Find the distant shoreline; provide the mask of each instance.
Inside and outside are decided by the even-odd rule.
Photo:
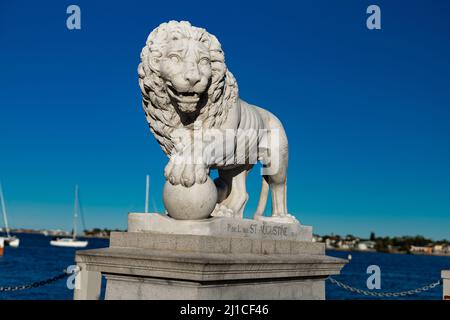
[[[49,230],[21,230],[11,229],[10,232],[12,234],[32,234],[45,236],[50,238],[59,237],[69,237],[72,235],[63,233],[56,234],[51,232],[53,231]],[[77,238],[101,239],[108,239],[111,237],[108,235],[77,235]],[[44,234],[44,232],[48,232],[48,235]],[[4,233],[4,231],[0,231],[0,233]]]
[[[366,250],[351,249],[331,248],[326,248],[326,250],[344,252],[342,251],[351,252],[374,253],[396,254],[407,255],[428,256],[437,256],[450,257],[450,254],[440,253],[422,253],[416,252],[396,251],[391,251],[393,252],[386,251]]]
[[[433,256],[450,257],[450,252],[436,252],[410,251],[388,250],[378,250],[371,248],[366,249],[350,248],[326,247],[326,250],[338,251],[355,252],[368,252],[372,253],[374,252],[392,254],[406,254],[428,256]],[[61,230],[45,230],[23,229],[12,229],[9,231],[13,234],[36,234],[41,235],[52,238],[56,238],[58,237],[62,238],[71,237],[71,234],[69,232]],[[79,238],[94,239],[110,239],[110,232],[126,232],[126,230],[115,230],[103,229],[95,228],[97,229],[87,230],[89,233],[93,233],[95,234],[80,235],[76,236]],[[5,233],[5,229],[1,229],[1,233]],[[323,243],[322,241],[318,241],[319,243]]]

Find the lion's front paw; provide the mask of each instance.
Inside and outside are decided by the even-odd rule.
[[[208,175],[208,169],[205,165],[201,164],[187,164],[181,161],[176,161],[181,159],[172,158],[171,159],[165,169],[165,177],[171,184],[176,185],[181,184],[186,187],[191,187],[194,183],[201,184],[206,182]]]
[[[230,209],[224,205],[220,204],[217,204],[214,210],[211,215],[211,216],[218,217],[234,217],[234,213],[233,210]]]

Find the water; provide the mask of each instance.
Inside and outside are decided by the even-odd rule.
[[[404,291],[424,286],[441,279],[441,270],[450,269],[450,257],[402,254],[393,254],[370,252],[333,251],[329,250],[326,255],[347,259],[348,255],[351,254],[352,258],[348,264],[343,269],[340,276],[333,276],[335,279],[359,289],[368,290],[366,282],[370,274],[366,273],[367,267],[371,265],[379,265],[381,273],[381,290],[371,290],[377,292],[393,292]],[[336,299],[379,299],[360,295],[346,291],[327,281],[326,284],[326,298],[331,300]],[[409,297],[403,297],[399,299],[413,299],[436,300],[442,299],[442,286],[440,285],[431,290]]]
[[[440,279],[440,272],[444,269],[450,269],[450,257],[426,256],[336,251],[327,251],[328,255],[347,259],[348,254],[353,255],[350,263],[344,267],[341,275],[333,277],[338,280],[361,289],[367,289],[366,281],[369,276],[366,272],[368,265],[378,265],[381,269],[381,291],[402,291],[417,288]],[[5,255],[0,258],[0,286],[20,285],[47,279],[60,273],[70,265],[74,265],[74,256],[77,249],[71,248],[59,248],[48,245],[51,238],[40,235],[19,234],[21,244],[19,248],[5,248]],[[72,299],[73,291],[69,290],[64,279],[44,287],[36,288],[15,292],[0,292],[0,299]],[[370,299],[370,298],[345,291],[326,281],[326,299]],[[411,297],[407,297],[402,299],[441,299],[442,291],[442,286],[438,286],[430,291]],[[89,239],[88,249],[106,247],[110,244],[107,239]]]
[[[10,286],[26,284],[50,278],[61,273],[67,267],[74,264],[75,251],[81,249],[50,246],[49,242],[53,238],[41,235],[27,234],[17,234],[21,242],[19,248],[14,248],[6,247],[4,256],[0,258],[0,286]],[[72,299],[73,295],[73,291],[68,289],[66,285],[66,279],[63,279],[44,287],[29,289],[23,291],[11,292],[0,292],[0,299]],[[89,244],[86,249],[100,248],[109,246],[109,240],[105,239],[89,239]]]

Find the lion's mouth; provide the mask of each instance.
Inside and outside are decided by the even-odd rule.
[[[177,101],[183,103],[192,104],[196,104],[199,102],[200,98],[200,94],[199,94],[195,92],[180,92],[176,91],[176,89],[168,85],[167,88],[169,95]]]

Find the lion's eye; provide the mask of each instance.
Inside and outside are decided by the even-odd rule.
[[[181,60],[179,56],[174,54],[171,55],[170,54],[168,58],[172,61],[170,62],[177,63]]]
[[[204,65],[206,65],[210,63],[210,59],[205,57],[201,59],[200,58],[199,64]]]

